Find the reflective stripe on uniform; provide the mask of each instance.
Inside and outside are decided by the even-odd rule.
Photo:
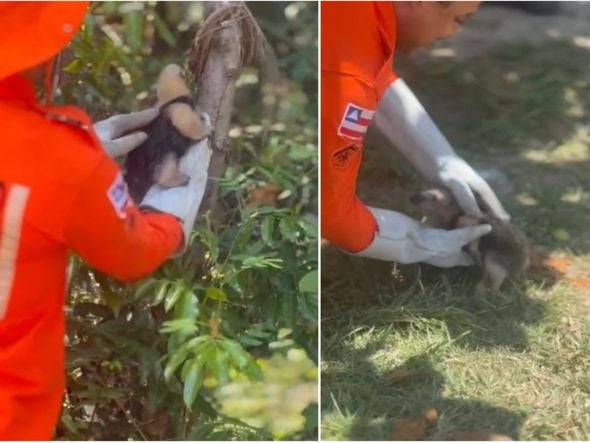
[[[4,219],[0,235],[0,321],[4,318],[12,289],[16,271],[16,261],[19,247],[22,224],[26,205],[30,190],[29,188],[21,185],[12,185],[6,197],[4,208]]]

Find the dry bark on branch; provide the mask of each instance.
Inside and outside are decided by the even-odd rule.
[[[241,67],[254,61],[264,45],[264,38],[253,17],[242,2],[220,2],[206,2],[207,17],[197,34],[191,55],[190,66],[198,82],[197,101],[198,106],[209,114],[214,128],[214,134],[211,141],[212,156],[209,167],[209,181],[200,210],[201,214],[212,208],[217,196],[217,187],[215,179],[221,177],[225,170],[228,137],[236,84]]]

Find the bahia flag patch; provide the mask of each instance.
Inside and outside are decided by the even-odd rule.
[[[347,106],[338,130],[338,134],[355,140],[362,139],[366,132],[374,114],[374,112],[350,103]]]
[[[109,188],[107,192],[107,196],[117,214],[121,219],[126,217],[125,211],[127,207],[131,200],[130,199],[126,182],[125,182],[121,173],[118,173],[114,181]]]

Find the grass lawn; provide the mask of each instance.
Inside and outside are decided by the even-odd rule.
[[[479,276],[477,269],[442,270],[425,265],[403,266],[346,256],[329,247],[322,249],[322,438],[333,440],[390,440],[398,418],[419,417],[426,408],[436,408],[439,420],[427,429],[424,440],[445,440],[452,431],[490,431],[523,440],[590,440],[590,127],[587,120],[590,107],[590,50],[564,40],[552,39],[537,47],[517,42],[504,42],[489,52],[464,60],[430,57],[408,70],[407,80],[456,149],[478,169],[485,173],[517,223],[542,253],[524,283],[508,284],[486,309],[471,304],[470,293]],[[367,204],[408,211],[407,195],[419,184],[415,173],[383,148],[366,148],[358,193]]]

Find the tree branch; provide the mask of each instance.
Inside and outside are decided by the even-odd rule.
[[[236,84],[240,69],[252,56],[253,49],[245,44],[244,33],[244,21],[251,18],[244,13],[244,7],[241,3],[229,2],[210,2],[205,5],[208,10],[208,16],[196,37],[192,55],[191,65],[195,76],[198,80],[197,105],[209,114],[214,128],[214,133],[210,144],[212,155],[209,167],[209,180],[200,210],[201,214],[213,208],[218,192],[216,179],[224,175],[226,163],[226,154],[228,146],[228,133],[230,125]]]

